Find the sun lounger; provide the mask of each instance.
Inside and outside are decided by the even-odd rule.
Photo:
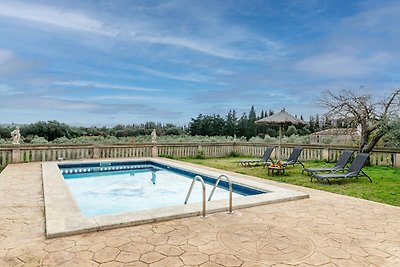
[[[270,158],[273,151],[276,146],[270,146],[265,149],[262,159],[246,160],[241,160],[236,163],[239,164],[240,164],[245,167],[258,166],[262,164],[268,164],[272,162],[272,161]]]
[[[354,151],[352,150],[344,150],[335,165],[335,166],[330,167],[312,168],[305,168],[301,171],[303,175],[305,171],[309,175],[310,175],[323,172],[329,172],[333,173],[341,171],[344,172],[344,169],[347,165]]]
[[[370,154],[366,153],[359,153],[355,158],[346,173],[342,173],[320,174],[316,174],[312,175],[312,178],[316,178],[318,181],[323,182],[327,181],[330,185],[330,179],[351,178],[363,176],[367,177],[370,181],[372,184],[372,181],[370,177],[364,172],[362,170]]]
[[[290,165],[294,165],[293,166],[298,163],[299,164],[301,164],[304,169],[304,165],[299,159],[299,157],[303,149],[304,148],[297,146],[299,147],[294,147],[290,156],[288,160],[286,161],[281,161],[284,166]]]

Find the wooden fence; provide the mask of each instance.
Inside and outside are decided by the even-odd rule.
[[[65,160],[96,159],[139,157],[149,157],[164,156],[178,158],[203,156],[207,158],[212,157],[221,157],[234,154],[252,157],[260,157],[269,144],[263,143],[231,142],[223,143],[154,143],[132,144],[98,145],[6,145],[0,146],[0,166],[4,166],[10,163],[51,161],[55,161],[61,158]],[[356,147],[324,145],[302,145],[304,149],[301,155],[300,159],[305,161],[310,160],[324,160],[335,162],[343,149],[356,149]],[[371,153],[370,160],[371,164],[376,165],[385,165],[400,168],[400,149],[377,148]],[[282,158],[287,159],[295,145],[285,144],[282,147]],[[277,157],[277,150],[276,148],[273,157]]]

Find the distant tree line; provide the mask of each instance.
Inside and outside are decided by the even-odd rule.
[[[225,136],[230,136],[245,137],[249,139],[252,137],[258,136],[262,138],[266,135],[273,137],[277,137],[279,133],[278,126],[270,125],[261,125],[255,124],[255,121],[273,115],[275,111],[269,110],[262,110],[258,116],[253,105],[248,113],[243,113],[239,118],[235,110],[230,110],[226,116],[222,116],[218,114],[208,115],[199,114],[196,118],[192,118],[188,128],[191,135]],[[318,113],[315,117],[311,115],[306,125],[296,126],[286,126],[285,135],[290,136],[294,134],[305,135],[325,129],[332,128],[332,127],[345,128],[352,127],[352,125],[345,120],[337,120],[334,122],[327,117],[323,116],[321,119]],[[301,114],[300,119],[305,120]]]
[[[106,137],[110,136],[121,137],[131,137],[145,135],[150,135],[153,129],[156,129],[158,135],[178,135],[187,134],[187,126],[177,126],[173,124],[164,124],[151,122],[147,122],[143,124],[122,125],[120,124],[113,127],[98,127],[94,126],[88,127],[74,127],[54,120],[52,121],[41,121],[27,125],[21,125],[20,130],[21,134],[24,138],[24,142],[28,143],[35,137],[42,137],[48,141],[52,141],[58,138],[64,137],[70,139],[85,136],[97,136]],[[11,131],[16,127],[13,125],[0,127],[0,138],[5,139],[11,138]]]
[[[113,127],[75,127],[54,120],[45,122],[41,121],[25,125],[20,125],[21,134],[24,138],[24,143],[29,143],[34,137],[41,137],[50,142],[62,137],[69,139],[85,136],[116,137],[131,137],[149,135],[155,128],[158,136],[167,135],[230,136],[244,137],[247,139],[258,136],[262,138],[266,135],[273,137],[278,137],[278,126],[270,125],[256,125],[255,121],[274,114],[274,110],[263,110],[257,115],[253,105],[248,113],[244,113],[239,117],[235,110],[230,110],[227,115],[223,116],[218,114],[208,115],[199,114],[196,118],[192,118],[188,126],[178,126],[170,123],[164,124],[152,122],[148,122],[141,124],[124,125],[120,124]],[[318,114],[310,117],[307,125],[299,126],[287,126],[285,130],[285,135],[290,136],[294,134],[300,135],[304,135],[324,129],[335,127],[352,127],[347,122],[338,120],[334,123],[326,117],[320,118]],[[0,126],[0,138],[5,139],[11,139],[11,132],[17,125],[9,125],[7,126]],[[300,119],[305,120],[301,114]]]

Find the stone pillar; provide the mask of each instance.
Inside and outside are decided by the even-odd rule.
[[[100,158],[100,149],[98,145],[94,145],[93,148],[93,158],[96,159]]]
[[[394,153],[394,158],[393,167],[396,168],[400,168],[400,153],[396,153],[395,155]]]
[[[12,154],[12,163],[19,163],[21,162],[20,149],[19,145],[15,145],[14,147],[13,145]]]
[[[153,143],[152,149],[151,153],[152,151],[152,157],[158,157],[158,148],[156,143]]]
[[[329,149],[328,147],[324,147],[322,150],[322,160],[329,161]]]
[[[197,155],[201,155],[199,156],[203,155],[203,149],[201,145],[198,145],[197,154]]]

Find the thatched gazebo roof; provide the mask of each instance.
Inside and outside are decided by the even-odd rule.
[[[283,135],[282,130],[282,125],[286,125],[291,124],[297,125],[306,124],[304,121],[293,116],[288,113],[284,109],[280,111],[280,112],[256,121],[255,123],[258,124],[268,124],[279,125],[279,145],[278,160],[282,159],[281,158],[282,136]]]
[[[295,125],[306,124],[304,121],[293,116],[286,112],[284,108],[283,110],[282,110],[278,113],[272,115],[256,121],[257,124],[293,124]]]

